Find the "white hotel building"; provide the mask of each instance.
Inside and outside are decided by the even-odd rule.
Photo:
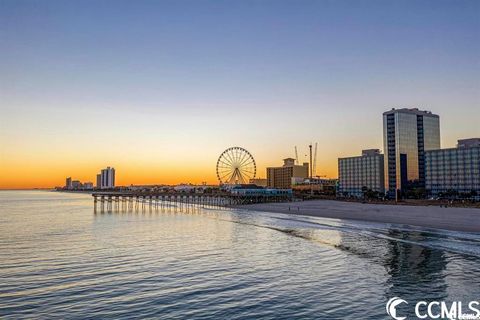
[[[426,185],[426,189],[429,194],[435,196],[457,191],[458,195],[472,193],[476,193],[476,197],[480,197],[480,138],[458,140],[458,144],[456,148],[432,150],[425,152]]]
[[[338,159],[339,180],[338,193],[341,196],[363,197],[363,193],[364,189],[375,191],[382,194],[385,192],[384,183],[384,155],[380,154],[380,150],[376,149],[371,149],[369,150],[363,150],[361,156],[342,158]]]
[[[115,169],[113,168],[107,167],[106,169],[102,169],[100,173],[98,174],[97,175],[97,188],[104,189],[110,189],[115,187]]]

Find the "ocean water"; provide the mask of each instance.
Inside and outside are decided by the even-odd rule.
[[[182,210],[172,208],[135,212],[94,213],[92,196],[85,194],[73,194],[42,191],[2,191],[0,195],[0,319],[133,319],[137,318],[172,319],[390,319],[385,310],[385,304],[391,297],[400,297],[411,303],[421,300],[463,301],[480,300],[480,235],[374,223],[366,223],[230,209],[198,208]],[[405,308],[402,313],[411,316],[413,310]]]

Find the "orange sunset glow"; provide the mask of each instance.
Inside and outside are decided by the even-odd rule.
[[[52,128],[45,128],[46,124],[36,123],[22,123],[20,113],[13,114],[8,124],[12,129],[7,132],[3,131],[1,136],[2,146],[0,185],[2,189],[47,188],[64,185],[67,176],[83,181],[95,182],[96,175],[101,168],[108,166],[116,167],[117,185],[168,184],[188,183],[199,184],[203,182],[210,184],[218,184],[215,172],[215,164],[220,153],[228,147],[238,145],[246,148],[251,152],[257,163],[257,177],[266,177],[266,167],[281,165],[283,158],[295,156],[294,147],[298,146],[299,162],[308,161],[308,145],[311,141],[318,143],[317,174],[329,177],[337,177],[337,158],[360,154],[361,150],[367,148],[382,148],[381,114],[382,108],[378,107],[378,112],[370,112],[371,120],[366,117],[355,119],[344,118],[350,123],[340,126],[327,122],[311,132],[305,128],[290,131],[276,130],[263,130],[259,122],[257,131],[250,130],[247,125],[238,129],[220,128],[216,131],[213,117],[210,125],[201,125],[189,127],[182,127],[177,130],[163,130],[153,124],[149,127],[140,128],[133,137],[130,132],[136,133],[135,127],[128,132],[122,130],[122,123],[112,124],[111,132],[71,132],[68,124],[60,123],[52,124]],[[454,146],[456,137],[474,135],[475,131],[472,122],[470,127],[455,127],[455,122],[442,120],[444,137],[448,132],[449,138],[441,140],[444,146]],[[140,121],[150,121],[146,115],[131,113]],[[25,132],[30,125],[37,126],[38,131]],[[123,111],[127,118],[129,112]],[[337,119],[343,114],[339,111]]]

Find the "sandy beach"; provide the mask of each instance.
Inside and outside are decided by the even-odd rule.
[[[329,218],[358,220],[410,225],[458,231],[475,232],[480,232],[480,209],[472,208],[463,208],[427,206],[389,205],[362,203],[337,201],[331,200],[313,200],[309,201],[284,203],[274,203],[243,205],[238,207],[245,209],[279,213],[304,215]]]

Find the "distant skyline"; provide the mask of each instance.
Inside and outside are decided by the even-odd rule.
[[[265,177],[265,167],[281,165],[283,158],[294,157],[294,146],[299,148],[300,163],[307,159],[308,144],[318,142],[317,174],[337,177],[337,158],[361,154],[362,149],[383,148],[382,113],[392,108],[415,107],[440,115],[441,148],[454,147],[457,139],[480,137],[480,1],[112,1],[0,1],[0,189],[62,186],[67,175],[77,180],[95,182],[96,172],[107,166],[116,167],[116,185],[134,184],[216,183],[215,164],[220,153],[230,146],[242,146],[252,153],[257,163],[257,177]]]

